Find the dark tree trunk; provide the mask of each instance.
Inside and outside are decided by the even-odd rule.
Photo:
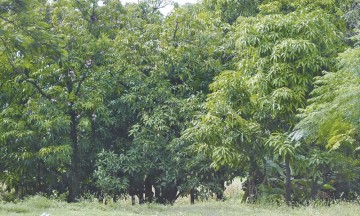
[[[249,203],[253,203],[256,201],[257,197],[256,178],[257,168],[256,161],[254,161],[251,157],[250,159],[250,164],[249,175],[243,186],[244,194],[242,198],[242,203],[246,203],[248,201]]]
[[[311,198],[314,199],[315,199],[317,195],[318,187],[317,183],[318,177],[317,177],[313,180],[311,190]]]
[[[18,191],[16,187],[15,188],[15,193],[19,196],[20,200],[23,200],[24,198],[24,185],[23,178],[24,177],[20,176],[19,183]]]
[[[154,185],[155,195],[156,202],[158,202],[158,200],[159,200],[161,195],[160,192],[160,188],[158,186]]]
[[[131,195],[131,201],[132,205],[135,205],[135,195]]]
[[[42,184],[42,178],[41,171],[42,169],[40,161],[38,159],[37,166],[37,187],[36,191],[45,192],[43,189]]]
[[[224,179],[224,172],[223,168],[220,168],[215,174],[218,180],[219,191],[216,193],[216,197],[218,201],[223,201],[224,199],[225,182]]]
[[[220,190],[217,194],[216,192],[217,200],[219,201],[223,201],[224,199],[225,182],[224,180],[220,180],[220,184],[219,182],[220,189],[221,191]]]
[[[72,146],[72,150],[70,172],[70,182],[69,189],[68,202],[76,202],[79,197],[80,191],[80,161],[79,152],[78,139],[77,130],[76,113],[73,109],[73,103],[71,103],[70,108],[70,113],[69,111],[71,121],[70,126],[70,137]]]
[[[255,171],[252,171],[250,178],[249,176],[248,195],[248,199],[249,203],[254,203],[256,201],[257,197],[257,192],[255,180],[256,176]]]
[[[139,192],[137,195],[139,200],[139,204],[144,204],[144,193],[143,192]]]
[[[145,182],[145,201],[149,203],[151,203],[153,200],[154,194],[152,190],[152,186],[151,179],[150,177],[146,177]]]
[[[165,188],[163,188],[163,192],[162,196],[164,199],[164,204],[172,204],[176,201],[177,197],[177,193],[178,191],[176,185],[170,184],[172,185],[170,185]]]
[[[195,191],[196,190],[192,189],[190,191],[190,203],[193,205],[195,202]]]
[[[249,191],[247,188],[244,192],[241,202],[242,203],[246,203],[247,200],[249,196]]]
[[[285,187],[285,200],[287,205],[290,205],[291,203],[291,175],[290,164],[290,160],[289,156],[286,156],[285,159],[285,170],[286,174]]]
[[[257,169],[257,165],[256,162],[254,158],[250,158],[250,163],[249,176],[247,181],[246,190],[243,197],[242,202],[246,202],[247,199],[249,203],[253,203],[256,201],[257,197],[256,178]]]
[[[159,189],[155,189],[156,201],[157,203],[162,204],[173,204],[176,200],[178,197],[177,192],[178,194],[178,190],[175,184],[170,184],[168,185]]]

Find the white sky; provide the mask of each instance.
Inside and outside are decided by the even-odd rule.
[[[173,1],[178,3],[181,4],[191,3],[195,3],[198,1],[196,0],[173,0]],[[137,0],[121,0],[121,2],[125,4],[126,3],[136,3],[139,1]]]
[[[159,10],[162,12],[160,13],[164,13],[162,14],[167,15],[173,8],[173,6],[169,5],[165,7]],[[179,3],[181,5],[188,3],[195,3],[199,0],[172,0],[175,2]],[[139,1],[137,0],[120,0],[123,4],[130,3],[136,3]]]

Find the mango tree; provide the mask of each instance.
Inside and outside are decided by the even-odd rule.
[[[24,93],[21,97],[12,97],[19,100],[4,105],[2,111],[2,119],[5,124],[2,127],[4,132],[2,142],[10,146],[14,142],[19,144],[25,152],[33,146],[37,146],[27,154],[21,153],[20,161],[29,157],[36,157],[58,175],[58,184],[67,186],[69,192],[68,201],[73,202],[80,196],[80,184],[85,179],[87,174],[82,171],[87,153],[93,148],[91,137],[92,125],[100,120],[106,122],[108,118],[106,114],[107,110],[104,106],[103,101],[106,79],[110,77],[102,69],[102,54],[108,51],[103,48],[103,38],[96,25],[100,25],[97,19],[98,5],[97,1],[60,1],[43,5],[32,3],[38,7],[30,9],[38,14],[38,23],[23,24],[20,28],[13,20],[3,20],[7,27],[12,28],[15,33],[24,35],[24,39],[19,38],[19,42],[14,43],[9,35],[2,36],[3,42],[2,47],[9,47],[5,51],[7,69],[12,70],[6,78],[7,87],[16,86],[16,90]],[[15,150],[14,154],[10,153],[6,157],[20,154]],[[10,18],[17,19],[20,15],[14,14]],[[37,34],[27,34],[32,31]]]
[[[212,85],[214,92],[210,96],[205,106],[208,113],[203,115],[192,130],[200,138],[199,143],[203,142],[213,147],[212,153],[216,161],[224,161],[235,164],[247,157],[254,163],[258,159],[264,156],[263,146],[271,133],[280,133],[284,134],[292,130],[296,122],[297,109],[305,107],[315,76],[320,75],[322,70],[332,68],[334,64],[336,55],[341,48],[341,33],[336,25],[331,22],[335,19],[327,11],[318,8],[321,3],[317,2],[307,5],[298,1],[291,3],[273,1],[259,6],[261,12],[255,17],[239,18],[235,35],[238,52],[239,66],[237,71],[223,72]],[[284,156],[286,175],[286,202],[290,203],[290,155],[280,151],[274,153]],[[290,145],[283,145],[285,147],[294,148]],[[263,139],[253,138],[259,136]],[[289,9],[283,6],[291,6]],[[280,150],[284,148],[273,148]]]

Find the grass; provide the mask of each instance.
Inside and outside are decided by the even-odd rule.
[[[285,206],[241,204],[239,199],[233,199],[223,202],[217,202],[213,200],[205,202],[200,202],[193,205],[188,204],[188,199],[182,199],[173,206],[155,205],[156,204],[131,206],[128,201],[121,201],[115,204],[105,205],[95,202],[88,202],[84,201],[79,203],[71,204],[63,202],[51,200],[39,196],[35,196],[25,200],[26,201],[17,204],[9,203],[0,205],[0,215],[18,216],[20,215],[29,216],[40,215],[46,213],[52,216],[94,216],[100,215],[109,216],[122,215],[126,216],[137,215],[194,215],[247,215],[270,216],[294,215],[333,216],[359,215],[360,209],[360,205],[353,203],[338,203],[329,207],[325,206],[320,206],[316,207],[312,206],[291,208]]]
[[[65,202],[47,199],[41,196],[37,196],[31,197],[22,202],[16,204],[12,203],[6,203],[0,204],[0,215],[13,216],[39,216],[47,214],[53,216],[112,216],[119,215],[123,216],[144,215],[202,216],[213,215],[219,216],[224,215],[228,216],[232,215],[271,216],[287,216],[291,215],[298,216],[346,216],[359,215],[360,209],[360,204],[341,202],[331,205],[330,207],[318,204],[314,205],[290,208],[284,205],[256,204],[244,204],[240,202],[241,198],[241,182],[238,178],[227,187],[225,194],[227,201],[223,202],[217,202],[211,199],[203,202],[199,201],[194,205],[189,205],[189,198],[181,198],[172,206],[168,206],[152,204],[130,206],[130,200],[121,200],[117,203],[112,203],[108,205],[104,205],[95,201],[84,201],[77,203],[69,204]]]

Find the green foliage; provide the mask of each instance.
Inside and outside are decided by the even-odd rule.
[[[334,68],[337,53],[342,50],[343,44],[341,39],[342,33],[340,27],[332,22],[335,16],[328,12],[335,8],[326,3],[314,2],[309,5],[301,1],[292,2],[280,1],[266,2],[260,6],[260,13],[255,17],[242,17],[235,25],[235,32],[233,37],[236,41],[238,65],[238,71],[223,71],[210,86],[213,93],[208,96],[208,100],[204,104],[204,114],[200,115],[190,128],[185,132],[184,136],[195,141],[201,150],[205,148],[214,161],[214,165],[231,164],[235,166],[242,164],[250,164],[249,184],[254,180],[255,176],[252,169],[257,169],[257,160],[268,154],[275,156],[274,160],[285,160],[287,194],[289,194],[291,176],[289,164],[297,154],[295,150],[297,147],[288,135],[297,122],[296,114],[300,108],[304,108],[313,86],[314,77],[320,75],[323,70]],[[256,192],[252,191],[251,196],[256,196]],[[263,148],[266,143],[267,149]]]
[[[214,166],[218,167],[222,165],[230,165],[237,166],[241,159],[238,155],[239,151],[245,153],[254,148],[256,141],[256,136],[258,132],[258,125],[244,118],[250,111],[251,107],[248,103],[250,99],[249,95],[246,91],[247,87],[246,83],[239,74],[232,71],[227,71],[218,76],[215,81],[211,86],[214,93],[210,94],[207,101],[204,105],[205,110],[209,112],[198,117],[198,120],[194,122],[194,126],[186,131],[184,136],[195,141],[199,146],[199,151],[207,150],[214,160]]]
[[[97,186],[101,189],[103,193],[111,196],[125,194],[126,189],[128,188],[129,182],[128,178],[124,175],[126,171],[127,172],[132,172],[129,170],[125,170],[122,172],[121,168],[124,164],[125,159],[123,155],[119,156],[111,152],[106,152],[102,151],[104,152],[99,153],[96,165],[97,169],[94,173],[94,177],[96,178],[96,182]]]
[[[345,199],[354,199],[353,194],[360,190],[359,181],[359,88],[358,1],[318,0],[270,0],[208,0],[175,8],[171,14],[164,18],[158,9],[171,1],[149,0],[123,5],[118,0],[4,1],[0,4],[0,181],[9,192],[19,198],[41,192],[48,196],[56,194],[68,195],[68,201],[77,201],[81,194],[103,194],[117,196],[137,196],[140,202],[174,203],[177,198],[190,194],[204,198],[214,193],[218,199],[223,199],[224,183],[239,175],[245,178],[243,200],[252,202],[256,199],[279,202],[284,193],[288,204],[291,191],[295,202],[303,203],[316,196],[317,192],[328,193],[338,199],[343,192]],[[346,44],[354,46],[345,51]]]
[[[255,16],[258,11],[257,9],[259,2],[258,0],[205,0],[203,4],[209,8],[211,10],[215,11],[216,14],[220,16],[223,22],[227,23],[232,24],[236,21],[238,17],[245,16],[243,17],[251,16]]]
[[[276,160],[280,157],[283,161],[286,157],[293,158],[298,154],[297,153],[296,151],[299,151],[300,145],[299,143],[295,143],[291,140],[289,138],[288,134],[274,133],[272,133],[265,144],[267,146],[270,148],[269,153],[270,151],[273,155],[275,160]]]
[[[240,70],[250,77],[250,82],[253,87],[254,100],[259,108],[255,115],[260,119],[272,119],[272,125],[276,126],[276,122],[285,120],[290,128],[295,122],[294,115],[298,109],[304,107],[307,96],[311,89],[311,85],[314,76],[319,75],[322,70],[331,67],[333,64],[336,51],[341,45],[336,28],[330,22],[327,15],[320,11],[305,13],[295,11],[284,15],[275,14],[275,15],[260,16],[256,19],[252,18],[240,22],[238,29],[239,29],[238,47],[241,50],[246,49],[243,53],[244,58],[240,63]]]
[[[359,83],[358,64],[356,63],[359,50],[358,48],[354,48],[345,52],[339,56],[341,69],[337,72],[333,72],[325,73],[323,77],[318,77],[315,83],[316,87],[312,93],[313,97],[309,101],[311,104],[304,110],[300,116],[302,119],[298,125],[296,135],[304,137],[309,143],[316,139],[318,144],[322,144],[329,149],[335,150],[343,146],[352,146],[353,149],[357,147],[355,144],[358,136],[358,124],[356,121],[359,117],[357,113],[359,101],[358,89]]]

